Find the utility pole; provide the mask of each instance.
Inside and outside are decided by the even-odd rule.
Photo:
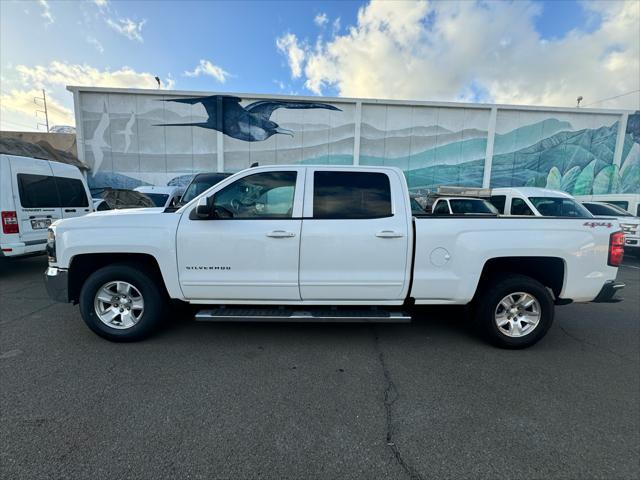
[[[38,102],[39,99],[43,102],[43,106],[44,110],[36,110],[36,118],[38,115],[38,113],[44,113],[45,117],[45,124],[39,123],[37,124],[38,128],[41,125],[46,127],[47,134],[49,131],[49,125],[47,105],[46,98],[46,93],[44,89],[42,89],[42,97],[34,97],[34,103],[38,106],[40,106]]]

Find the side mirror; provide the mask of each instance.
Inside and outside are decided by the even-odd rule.
[[[206,219],[210,218],[211,214],[211,207],[208,201],[208,198],[204,197],[198,200],[197,205],[195,211],[196,216],[201,219]]]

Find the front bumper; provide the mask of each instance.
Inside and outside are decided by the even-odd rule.
[[[615,293],[623,289],[626,285],[623,283],[610,280],[605,283],[599,293],[593,301],[593,302],[598,303],[604,303],[617,301],[613,299]]]
[[[44,281],[47,292],[51,299],[58,302],[67,303],[69,302],[68,289],[68,270],[55,267],[48,267],[44,274]]]

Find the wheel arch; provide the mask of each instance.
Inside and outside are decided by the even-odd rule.
[[[106,266],[117,264],[126,264],[135,266],[144,270],[151,275],[158,282],[165,295],[169,296],[168,291],[157,260],[153,255],[141,253],[98,253],[80,254],[72,257],[69,269],[68,291],[69,298],[74,304],[78,303],[80,292],[85,281],[92,273]]]
[[[563,289],[565,281],[566,271],[566,265],[564,259],[557,257],[533,256],[535,257],[517,256],[511,256],[507,257],[498,257],[487,260],[483,266],[478,285],[476,294],[488,282],[499,275],[510,274],[518,274],[527,276],[536,280],[552,291],[555,300],[558,300]]]

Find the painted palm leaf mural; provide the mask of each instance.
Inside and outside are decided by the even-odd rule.
[[[440,106],[362,102],[359,112],[355,102],[338,100],[254,99],[223,95],[192,97],[171,95],[89,92],[80,94],[78,108],[82,127],[81,149],[85,160],[92,168],[90,184],[97,186],[131,187],[142,184],[185,183],[194,172],[215,170],[238,171],[254,164],[352,164],[357,153],[360,165],[390,165],[403,169],[412,191],[430,190],[442,185],[482,186],[488,171],[491,186],[545,186],[578,195],[608,193],[640,193],[640,113],[629,114],[625,131],[620,130],[623,114],[536,109],[498,108],[494,131],[490,129],[491,107],[465,104]],[[487,144],[493,143],[493,157],[486,160]]]

